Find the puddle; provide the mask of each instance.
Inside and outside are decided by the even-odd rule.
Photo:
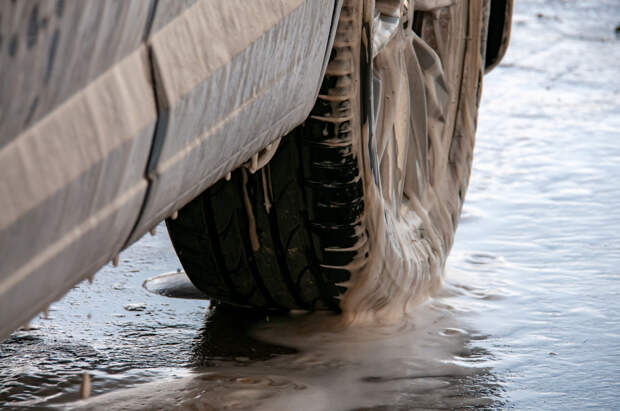
[[[501,384],[491,371],[492,354],[482,349],[473,347],[471,341],[485,337],[472,330],[466,330],[453,310],[433,300],[420,307],[400,325],[342,328],[336,316],[321,313],[272,316],[268,319],[254,312],[224,307],[216,307],[194,347],[191,375],[176,379],[166,378],[124,390],[120,390],[71,405],[79,409],[145,409],[181,407],[185,409],[302,409],[306,410],[387,409],[410,409],[412,404],[424,408],[499,407],[503,405]]]

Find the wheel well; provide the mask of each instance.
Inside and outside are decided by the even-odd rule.
[[[505,53],[509,42],[513,4],[513,0],[491,0],[491,6],[489,18],[487,42],[486,49],[485,68],[485,72],[488,72],[499,64]]]

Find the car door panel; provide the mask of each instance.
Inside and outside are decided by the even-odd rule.
[[[97,269],[119,251],[130,233],[142,204],[147,187],[143,172],[148,155],[156,120],[156,108],[148,73],[148,61],[145,47],[140,47],[52,112],[19,135],[0,150],[0,233],[0,336],[10,331],[35,314],[75,283]]]
[[[334,11],[334,0],[287,0],[277,1],[265,0],[248,3],[241,0],[227,2],[225,6],[216,7],[216,0],[198,2],[186,10],[184,14],[153,36],[150,42],[154,64],[158,99],[163,121],[157,126],[165,128],[154,150],[148,172],[152,185],[144,212],[130,241],[134,241],[156,224],[262,148],[304,120],[311,109],[319,87]],[[250,25],[251,30],[240,30]]]

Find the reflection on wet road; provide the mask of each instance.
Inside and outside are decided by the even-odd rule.
[[[521,0],[516,3],[512,45],[503,63],[486,78],[471,184],[442,292],[398,326],[377,326],[342,330],[334,317],[322,315],[263,313],[215,307],[205,300],[159,296],[157,282],[143,289],[145,279],[180,268],[162,226],[155,237],[146,237],[122,254],[119,268],[104,267],[91,285],[84,281],[50,309],[49,319],[37,318],[28,331],[20,330],[0,346],[0,407],[5,408],[165,409],[179,406],[189,409],[410,409],[419,408],[614,409],[620,399],[620,207],[620,145],[617,140],[620,123],[620,42],[613,33],[620,14],[620,4],[614,0],[577,3],[558,0]],[[92,375],[92,399],[78,401],[82,372]],[[186,297],[197,297],[179,281],[173,288]]]

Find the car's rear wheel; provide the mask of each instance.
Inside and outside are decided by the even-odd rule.
[[[413,288],[433,288],[438,280],[453,239],[469,177],[484,59],[485,23],[488,2],[476,0],[455,2],[452,6],[415,12],[411,19],[396,1],[344,1],[332,54],[315,107],[306,122],[284,137],[271,162],[253,174],[243,167],[233,172],[229,181],[222,179],[179,211],[177,220],[167,219],[169,233],[183,267],[194,284],[213,299],[232,304],[268,308],[330,309],[337,311],[365,301],[379,309],[390,295],[411,303],[416,297]],[[363,291],[346,298],[357,287]],[[389,259],[389,263],[376,264],[378,259]],[[405,290],[396,297],[393,288]],[[381,271],[398,270],[398,274]]]

